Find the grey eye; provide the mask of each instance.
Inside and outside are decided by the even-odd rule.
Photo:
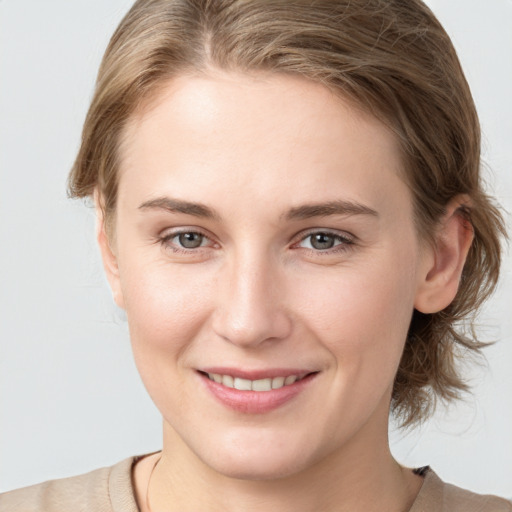
[[[203,234],[192,232],[185,232],[187,233],[182,233],[177,236],[178,241],[180,246],[187,249],[192,249],[197,248],[203,245],[204,239],[205,238]]]
[[[326,250],[331,248],[335,246],[336,241],[336,237],[330,234],[326,233],[316,233],[309,236],[310,243],[312,248],[319,250]]]

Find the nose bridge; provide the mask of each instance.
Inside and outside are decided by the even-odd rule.
[[[262,248],[247,245],[233,253],[226,263],[220,280],[216,315],[214,328],[219,335],[232,343],[249,347],[258,345],[268,340],[275,340],[284,338],[289,332],[291,325],[283,301],[285,293],[283,279],[277,261]]]

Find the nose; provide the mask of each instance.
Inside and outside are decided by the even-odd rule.
[[[274,342],[285,338],[290,334],[292,327],[291,319],[286,309],[285,301],[286,291],[283,280],[280,276],[279,270],[269,257],[252,255],[244,257],[239,257],[230,264],[226,264],[220,275],[217,297],[216,309],[214,313],[213,326],[215,333],[227,341],[238,346],[248,348],[255,348],[267,342]]]

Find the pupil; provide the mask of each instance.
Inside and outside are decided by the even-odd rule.
[[[181,245],[185,248],[195,248],[200,247],[203,239],[203,236],[197,233],[183,233],[179,235],[179,241]]]
[[[316,249],[323,250],[332,248],[334,244],[334,239],[331,235],[323,233],[312,235],[311,240],[311,245]]]

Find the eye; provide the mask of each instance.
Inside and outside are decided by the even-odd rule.
[[[310,233],[297,244],[300,247],[316,251],[328,251],[331,249],[344,249],[353,244],[353,240],[348,236],[324,231],[316,231],[318,232]]]
[[[165,234],[160,240],[160,242],[165,248],[177,253],[184,252],[184,253],[205,247],[210,247],[215,244],[204,234],[198,231],[186,230],[181,231],[175,231]]]
[[[187,249],[192,249],[197,248],[202,246],[205,240],[205,236],[200,233],[194,232],[186,232],[173,236],[172,240],[180,246]]]

